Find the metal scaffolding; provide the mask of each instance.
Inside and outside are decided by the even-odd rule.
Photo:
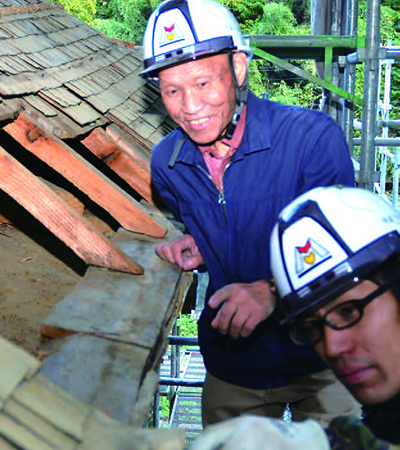
[[[273,63],[302,77],[322,87],[323,91],[321,109],[340,123],[344,131],[352,157],[354,146],[361,146],[359,159],[356,163],[356,179],[359,186],[371,190],[375,190],[384,196],[385,192],[386,173],[379,173],[376,169],[377,153],[387,156],[381,157],[381,166],[382,172],[386,171],[387,157],[391,159],[394,165],[393,196],[393,203],[397,204],[399,176],[399,157],[400,137],[389,137],[389,129],[398,129],[400,121],[389,119],[390,101],[390,90],[384,93],[385,112],[381,107],[380,94],[380,75],[383,63],[386,66],[385,74],[389,71],[386,60],[394,62],[400,59],[400,47],[380,46],[380,0],[368,0],[367,5],[366,38],[357,35],[358,0],[314,0],[313,5],[314,17],[312,21],[313,36],[245,36],[253,49],[256,58],[260,58]],[[356,97],[355,92],[356,64],[364,62],[363,98]],[[305,71],[287,61],[291,60],[314,59],[317,67],[318,76]],[[361,138],[354,138],[354,105],[362,106]],[[397,148],[393,153],[388,150],[387,146]],[[378,136],[379,129],[383,129],[382,135]],[[378,153],[376,147],[383,147]]]

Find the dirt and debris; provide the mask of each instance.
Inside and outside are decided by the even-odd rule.
[[[64,297],[75,285],[81,278],[85,270],[84,265],[74,258],[69,249],[63,249],[62,244],[46,230],[26,230],[22,231],[10,224],[0,222],[0,258],[2,262],[0,266],[0,334],[14,343],[33,353],[40,342],[40,330],[43,319],[47,316],[52,307]]]

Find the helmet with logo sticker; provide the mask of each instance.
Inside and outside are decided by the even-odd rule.
[[[282,324],[290,324],[308,311],[336,297],[362,279],[368,279],[391,258],[400,255],[400,211],[379,196],[369,191],[359,188],[333,186],[322,188],[316,188],[300,196],[282,210],[271,234],[271,268],[280,296],[280,303],[283,314]]]
[[[178,63],[230,50],[243,51],[251,58],[253,52],[245,42],[239,26],[233,14],[221,4],[214,0],[167,0],[159,5],[149,18],[143,40],[144,62],[144,69],[140,75],[144,77],[157,78],[158,71]]]

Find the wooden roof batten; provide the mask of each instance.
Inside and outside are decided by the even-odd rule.
[[[142,203],[154,205],[150,174],[150,153],[153,146],[165,133],[174,127],[160,103],[156,87],[138,76],[142,63],[141,52],[120,42],[106,37],[78,19],[66,13],[60,5],[44,1],[29,2],[9,0],[1,0],[0,5],[0,127],[19,144],[59,173],[102,208],[124,228],[130,231],[160,238],[167,232],[146,210]],[[123,265],[117,248],[110,242],[103,262],[100,254],[94,256],[91,239],[80,241],[81,249],[76,246],[76,235],[71,235],[66,212],[60,214],[58,223],[49,228],[51,221],[44,213],[43,197],[24,202],[24,194],[18,195],[18,185],[3,186],[4,190],[30,212],[39,211],[35,216],[39,220],[89,265],[94,264],[109,268],[137,273],[142,272],[136,263],[126,260]],[[68,140],[76,140],[100,160],[131,188],[133,192],[127,192],[77,153],[68,144]],[[75,217],[76,228],[82,230],[94,227],[81,217]],[[31,173],[25,171],[24,176],[29,185],[40,183]],[[65,212],[65,206],[46,196],[46,201]]]
[[[150,165],[151,148],[175,126],[165,111],[156,85],[138,77],[142,64],[141,51],[106,37],[78,19],[68,14],[57,4],[38,0],[0,0],[0,133],[2,137],[0,152],[0,189],[4,191],[68,246],[89,266],[84,276],[71,292],[56,305],[42,324],[42,340],[37,352],[42,361],[15,383],[5,397],[1,397],[2,383],[0,379],[0,445],[27,449],[47,448],[43,443],[59,443],[50,448],[112,448],[139,448],[149,450],[183,449],[183,437],[150,437],[139,433],[132,435],[132,426],[141,427],[146,421],[158,383],[157,370],[164,352],[171,323],[179,312],[192,280],[192,275],[162,261],[155,253],[155,246],[182,234],[159,210],[151,188]],[[46,409],[36,392],[44,392],[44,386],[54,394],[51,382],[57,385],[63,401],[75,402],[77,398],[91,409],[74,418],[79,422],[76,433],[61,437],[49,426]],[[95,204],[119,225],[111,238],[106,237],[103,229],[83,215],[82,201],[86,209]],[[77,191],[83,195],[72,201],[54,186],[44,167],[65,181],[73,197]],[[24,393],[29,391],[28,399],[38,399],[20,422],[14,410],[16,399],[24,406]],[[69,416],[60,419],[62,425],[73,419]]]

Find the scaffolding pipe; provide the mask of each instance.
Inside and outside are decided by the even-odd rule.
[[[349,149],[351,155],[353,155],[353,126],[352,126],[354,119],[354,106],[349,103],[345,98],[342,101],[343,114],[342,119],[342,126]],[[346,22],[344,28],[344,34],[346,35],[357,36],[358,4],[358,0],[350,0],[347,4],[346,17]],[[344,89],[353,95],[355,94],[355,84],[356,66],[352,64],[346,64],[344,72]]]
[[[398,148],[396,148],[395,153],[394,161],[393,178],[393,189],[392,193],[393,203],[394,206],[397,206],[398,202],[399,188],[399,180],[400,172],[399,174],[400,164],[400,153]]]
[[[374,141],[376,133],[376,122],[377,100],[379,69],[379,53],[380,31],[380,0],[371,0],[367,2],[366,44],[366,56],[364,68],[364,96],[365,104],[363,110],[362,118],[363,124],[361,142],[361,155],[360,162],[361,164],[359,182],[360,186],[369,190],[373,191],[373,176],[375,168],[375,145]]]
[[[383,119],[378,121],[378,126],[392,128],[400,128],[400,120],[393,119],[383,120]]]
[[[379,48],[379,59],[392,59],[396,60],[400,59],[400,46],[383,46]],[[346,59],[347,63],[352,64],[357,64],[365,59],[365,55],[363,49],[360,49],[356,52],[351,53],[346,55]]]
[[[160,377],[159,381],[159,385],[164,386],[172,386],[176,387],[180,386],[187,387],[202,387],[204,384],[204,380],[197,379],[195,380],[188,380],[183,378],[161,377]]]
[[[400,120],[393,119],[389,119],[387,120],[383,119],[377,121],[377,126],[380,127],[386,127],[396,129],[400,128]],[[362,122],[356,118],[353,122],[354,129],[355,128],[361,130],[362,128]]]
[[[171,335],[173,336],[168,336],[168,343],[171,345],[191,345],[193,346],[198,345],[198,338],[194,336],[183,336]]]
[[[378,137],[374,139],[373,138],[372,142],[374,146],[383,146],[396,147],[400,147],[400,138],[380,138]],[[362,138],[354,138],[352,143],[356,146],[358,146],[362,145]]]

